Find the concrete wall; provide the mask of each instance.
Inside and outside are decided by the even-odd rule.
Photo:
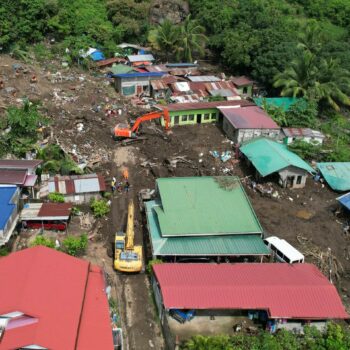
[[[283,187],[297,188],[301,188],[305,187],[305,185],[308,173],[304,170],[296,167],[291,166],[289,167],[284,169],[277,173],[280,175],[279,184]]]
[[[92,198],[97,199],[97,200],[102,198],[102,196],[100,192],[94,192],[90,193],[85,193],[69,195],[65,195],[64,197],[66,202],[78,204],[89,203]]]
[[[283,140],[284,144],[290,144],[294,142],[296,140],[301,140],[305,142],[310,143],[311,141],[314,142],[321,144],[323,143],[323,138],[319,137],[309,137],[297,136],[295,137],[285,137]]]
[[[223,129],[228,138],[238,144],[240,144],[248,140],[262,136],[267,137],[274,139],[277,139],[279,134],[279,129],[235,129],[229,121],[224,117],[223,120]]]
[[[248,86],[237,88],[237,87],[235,88],[239,91],[238,92],[241,96],[248,97],[252,97],[252,90],[253,86],[251,85],[249,86]]]
[[[198,109],[179,111],[171,111],[169,112],[171,120],[171,126],[180,125],[192,125],[199,124],[216,122],[219,114],[219,111],[215,108],[210,109]],[[164,121],[162,118],[161,122],[164,127]]]

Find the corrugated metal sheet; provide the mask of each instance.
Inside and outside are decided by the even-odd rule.
[[[346,191],[350,190],[350,162],[325,162],[321,163],[317,163],[317,167],[321,172],[328,184],[333,190],[340,191]]]
[[[131,55],[127,56],[127,59],[132,63],[136,62],[153,61],[155,60],[153,55],[151,54],[146,54],[142,55]]]
[[[191,81],[194,82],[216,82],[220,81],[220,78],[213,76],[205,76],[201,75],[203,76],[190,76],[186,77]]]
[[[155,207],[162,237],[179,236],[202,236],[262,233],[262,229],[259,222],[239,180],[239,178],[227,176],[219,177],[204,177],[158,178],[156,182],[161,201],[161,207]],[[228,184],[231,188],[228,190],[221,184]]]
[[[230,108],[224,107],[219,109],[224,116],[231,125],[236,129],[280,129],[280,128],[265,111],[258,107],[254,106],[247,106],[249,107],[234,108]]]
[[[69,217],[70,213],[71,213],[72,205],[71,203],[43,203],[40,209],[39,208],[38,216],[41,217]]]
[[[0,169],[0,184],[6,184],[23,185],[25,182],[27,170],[14,170]]]
[[[234,84],[235,85],[238,87],[244,86],[253,85],[253,81],[245,76],[242,76],[238,77],[233,77],[231,80]]]
[[[35,168],[41,164],[42,162],[42,160],[0,160],[0,169],[30,169]]]
[[[257,264],[186,264],[154,264],[154,273],[159,283],[165,308],[192,309],[227,309],[266,310],[271,318],[318,319],[345,319],[349,318],[338,294],[336,289],[318,269],[313,264],[277,264],[273,263]]]
[[[56,176],[52,179],[50,179],[48,184],[49,192],[58,192],[64,194],[87,193],[104,191],[106,189],[105,182],[103,176],[95,174],[86,174],[88,175],[70,176]]]
[[[16,207],[17,203],[12,203],[12,199],[16,192],[18,191],[16,186],[0,186],[0,230],[4,229],[7,223]]]
[[[313,130],[309,128],[282,128],[282,130],[286,137],[309,137],[313,137],[324,138],[325,136],[320,132],[316,130]]]
[[[167,84],[161,80],[152,80],[151,83],[152,88],[155,90],[165,90],[169,88]]]
[[[156,214],[154,207],[160,204],[154,201],[145,202],[146,208],[146,213],[148,229],[149,230],[153,256],[234,256],[247,255],[251,256],[258,255],[268,255],[270,254],[260,235],[243,235],[192,237],[161,237],[161,233]]]
[[[149,65],[151,66],[146,66],[145,69],[149,72],[167,72],[169,71],[169,67],[168,69],[165,65]]]
[[[186,69],[172,69],[168,72],[172,75],[179,76],[190,76],[188,75],[195,76],[200,75],[200,73],[199,71],[195,69],[188,68]]]
[[[349,210],[350,210],[350,192],[346,194],[337,198],[337,199],[343,206]]]
[[[260,174],[263,177],[279,171],[288,167],[293,166],[305,170],[306,172],[313,173],[314,169],[307,164],[306,162],[293,152],[289,151],[286,145],[278,143],[269,139],[260,138],[258,139],[254,139],[241,146],[240,151],[249,159]]]

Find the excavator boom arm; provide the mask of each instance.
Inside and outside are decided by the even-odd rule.
[[[125,246],[126,250],[133,250],[134,248],[134,204],[131,200],[128,206],[128,215],[126,233],[126,242]]]
[[[138,129],[141,123],[145,121],[156,119],[163,117],[164,117],[165,123],[165,129],[167,130],[169,129],[170,119],[169,113],[167,109],[164,109],[164,110],[157,112],[153,112],[149,113],[137,118],[136,121],[131,130],[132,132],[136,132]]]

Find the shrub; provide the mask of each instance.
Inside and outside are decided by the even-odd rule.
[[[72,207],[72,212],[71,210],[72,215],[76,216],[80,215],[81,212],[79,208],[77,207]]]
[[[91,208],[95,217],[102,217],[109,213],[110,209],[109,205],[106,200],[103,199],[99,200],[93,199],[91,202]]]
[[[30,245],[31,247],[38,246],[43,246],[51,248],[55,248],[55,243],[52,239],[44,237],[45,236],[40,235],[36,237],[35,238],[31,244]]]
[[[84,253],[86,249],[87,245],[88,239],[86,234],[82,234],[80,237],[70,236],[64,239],[62,243],[63,249],[66,253],[73,256],[77,256]]]
[[[149,261],[147,265],[147,273],[151,275],[153,274],[153,267],[154,265],[163,263],[164,262],[160,259],[153,259]]]
[[[51,202],[60,203],[64,203],[64,196],[62,194],[55,192],[54,193],[50,193],[48,196],[48,198]]]
[[[3,256],[7,256],[9,253],[9,251],[7,247],[0,247],[0,257]]]
[[[109,199],[112,195],[111,192],[105,192],[104,191],[103,196],[105,199]]]

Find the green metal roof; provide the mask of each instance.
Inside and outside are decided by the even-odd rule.
[[[212,255],[216,256],[249,255],[268,255],[269,251],[263,241],[260,234],[242,235],[209,236],[171,237],[162,237],[155,209],[161,205],[156,201],[150,201],[145,203],[148,229],[149,230],[153,256],[208,256]]]
[[[162,237],[179,236],[214,235],[237,234],[261,233],[262,229],[252,207],[238,178],[231,176],[224,176],[220,177],[198,177],[164,178],[157,179],[157,184],[160,196],[161,206],[155,208],[161,230]]]
[[[285,111],[288,111],[292,105],[298,101],[304,99],[298,98],[292,97],[288,97],[268,98],[263,98],[257,97],[259,98],[253,98],[254,101],[258,106],[262,107],[265,100],[267,104],[268,105],[272,107],[282,108],[284,112]]]
[[[317,163],[317,166],[320,171],[330,187],[334,190],[339,191],[345,191],[350,190],[350,162],[326,162],[322,163]]]
[[[133,68],[127,65],[121,64],[113,64],[111,68],[111,72],[114,74],[124,74],[128,73],[133,72]]]
[[[279,171],[290,166],[293,166],[304,170],[311,173],[315,170],[306,163],[306,162],[293,152],[289,151],[286,145],[264,138],[260,138],[249,141],[240,147],[240,151],[251,161],[257,170],[263,177]]]

